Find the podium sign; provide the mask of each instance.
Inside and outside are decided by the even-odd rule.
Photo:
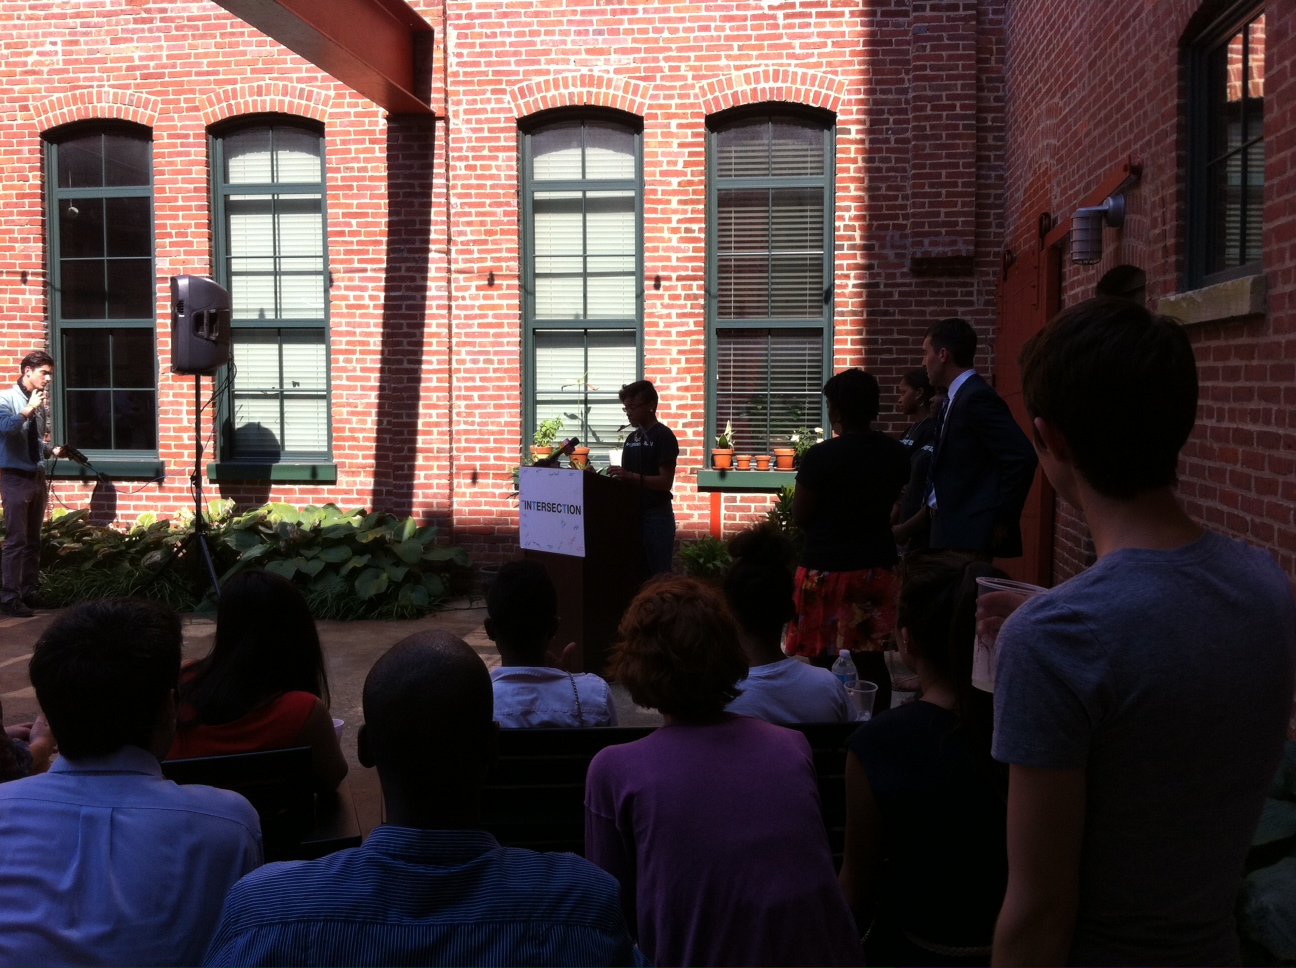
[[[520,544],[524,550],[539,551],[581,558],[585,557],[585,505],[584,482],[581,473],[559,468],[522,467],[520,472]]]
[[[599,672],[616,637],[618,622],[641,582],[643,565],[640,489],[628,483],[586,471],[558,468],[520,468],[519,519],[520,542],[524,558],[540,561],[558,591],[560,622],[554,642],[577,642],[582,651],[585,672]]]

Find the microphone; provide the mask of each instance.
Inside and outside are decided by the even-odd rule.
[[[536,461],[532,466],[543,467],[555,467],[562,456],[571,454],[576,446],[580,443],[578,437],[571,437],[566,440],[548,456]]]
[[[75,463],[82,466],[89,466],[89,462],[85,455],[78,449],[68,444],[63,444],[63,455]]]

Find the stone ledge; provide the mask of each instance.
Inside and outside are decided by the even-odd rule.
[[[1222,321],[1263,314],[1267,307],[1267,289],[1266,276],[1261,273],[1210,285],[1202,288],[1165,297],[1158,301],[1156,309],[1158,313],[1176,318],[1185,325]]]

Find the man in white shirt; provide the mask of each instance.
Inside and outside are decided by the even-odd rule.
[[[62,754],[47,773],[0,784],[0,904],[5,926],[0,932],[0,964],[167,965],[198,963],[214,930],[227,889],[262,862],[259,819],[248,801],[233,792],[195,785],[181,787],[163,777],[157,759],[168,751],[173,737],[182,637],[179,617],[163,605],[138,599],[113,599],[81,604],[61,614],[35,644],[29,676]]]

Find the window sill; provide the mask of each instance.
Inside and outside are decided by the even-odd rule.
[[[1267,306],[1267,281],[1263,272],[1206,286],[1202,288],[1165,297],[1158,301],[1157,312],[1177,319],[1185,325],[1224,321],[1265,314]]]
[[[77,480],[97,480],[96,472],[109,479],[159,480],[166,476],[166,464],[158,459],[143,458],[139,459],[105,458],[91,460],[95,470],[74,463],[65,457],[53,462],[48,476],[56,479]],[[45,466],[50,467],[52,462],[47,461]]]
[[[332,484],[337,483],[337,464],[328,462],[312,463],[266,463],[221,462],[208,464],[206,470],[208,479],[212,481],[267,481],[297,483]]]
[[[767,492],[776,492],[795,483],[796,470],[786,471],[721,470],[705,469],[696,472],[697,486],[700,491]]]

